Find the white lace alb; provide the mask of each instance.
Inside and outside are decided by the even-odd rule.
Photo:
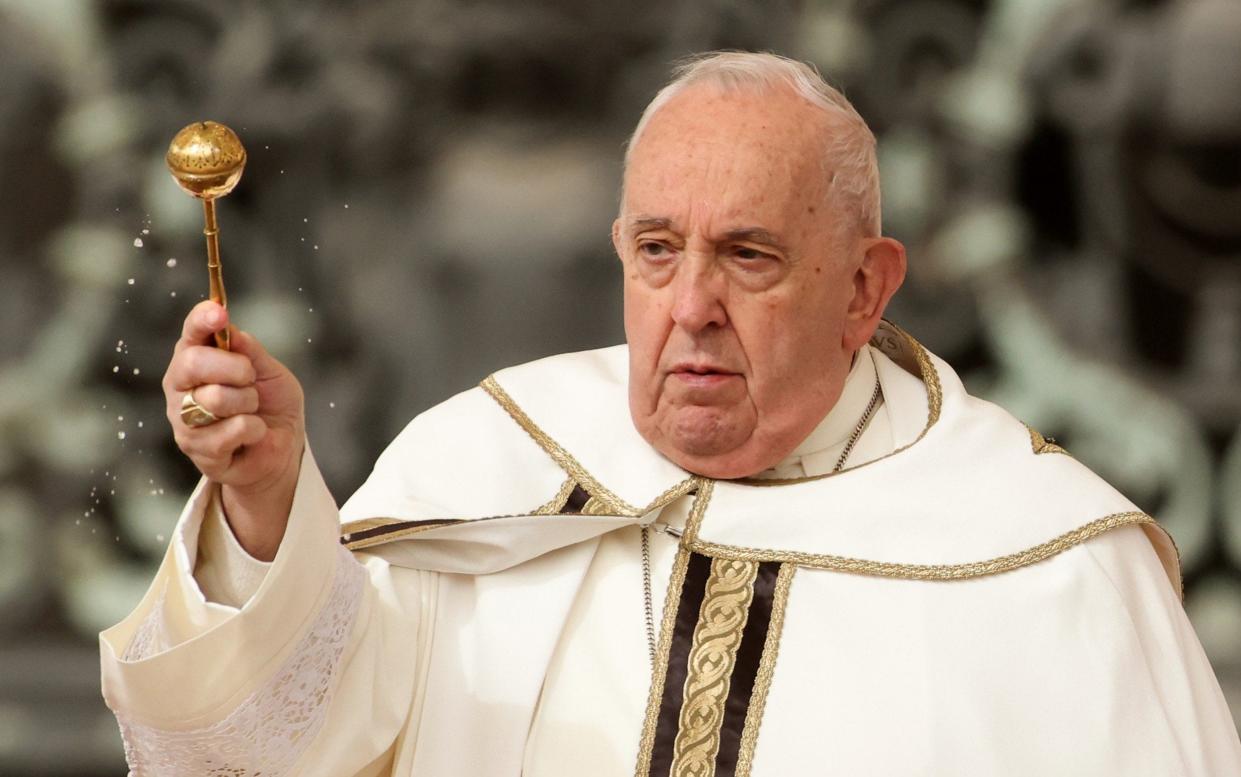
[[[138,723],[116,711],[131,777],[277,777],[288,773],[313,740],[325,721],[337,670],[357,613],[366,571],[342,546],[328,599],[299,643],[271,678],[220,721],[209,726],[185,730],[163,729]],[[124,661],[142,660],[158,651],[162,643],[159,634],[163,597],[139,628],[124,655]]]

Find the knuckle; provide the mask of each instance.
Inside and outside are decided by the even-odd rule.
[[[234,446],[228,441],[216,439],[205,444],[200,451],[200,456],[209,459],[219,459],[230,453]]]
[[[194,399],[200,404],[204,406],[210,411],[218,415],[222,405],[222,396],[223,388],[216,384],[204,384],[193,388]]]

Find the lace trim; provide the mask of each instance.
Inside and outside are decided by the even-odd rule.
[[[162,616],[168,587],[165,584],[155,604],[139,626],[121,658],[125,662],[136,662],[149,657],[161,651],[163,644]]]
[[[260,777],[275,777],[288,773],[316,736],[325,721],[334,684],[334,678],[355,619],[365,577],[364,568],[342,547],[328,600],[298,645],[269,681],[245,699],[228,716],[213,725],[189,730],[167,730],[137,723],[117,712],[131,777]],[[148,627],[149,615],[126,651],[126,661],[144,657],[155,641],[158,625]],[[153,613],[159,612],[162,600]]]

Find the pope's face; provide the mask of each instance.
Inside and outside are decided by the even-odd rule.
[[[832,207],[823,150],[833,128],[833,121],[792,93],[729,95],[710,87],[690,86],[654,114],[630,155],[621,210],[612,237],[624,269],[625,324],[630,353],[629,402],[636,429],[660,452],[689,471],[715,478],[746,477],[776,464],[810,433],[839,397],[857,342],[857,329],[849,320],[866,243],[848,209]]]

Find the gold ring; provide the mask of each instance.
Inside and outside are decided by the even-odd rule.
[[[181,403],[180,416],[183,422],[189,427],[202,427],[217,422],[219,418],[195,400],[191,391],[184,395]]]

